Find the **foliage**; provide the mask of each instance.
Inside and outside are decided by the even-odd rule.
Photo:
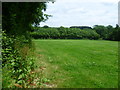
[[[91,27],[87,26],[72,26],[69,28],[75,28],[86,29],[93,29]]]
[[[50,27],[46,25],[44,26],[42,27],[44,28],[48,28]]]
[[[120,41],[119,37],[120,33],[120,29],[118,25],[117,24],[115,28],[114,29],[111,25],[105,26],[107,27],[100,25],[95,25],[93,29],[101,36],[99,37],[105,40],[109,40]]]
[[[94,31],[90,29],[84,29],[82,30],[78,28],[67,28],[61,27],[59,28],[36,28],[35,27],[34,32],[31,33],[31,36],[36,39],[40,38],[43,39],[99,39],[99,35]]]
[[[30,33],[32,30],[32,26],[36,26],[40,24],[39,23],[43,21],[43,22],[47,20],[50,15],[44,14],[44,12],[46,9],[46,2],[13,2],[9,3],[7,2],[3,2],[2,5],[2,21],[3,19],[2,26],[3,31],[2,44],[2,66],[4,69],[2,70],[9,70],[10,72],[3,75],[4,78],[3,83],[4,84],[5,84],[4,87],[14,87],[7,84],[10,84],[5,81],[11,82],[7,80],[11,77],[13,77],[10,79],[13,79],[15,84],[16,83],[22,85],[22,87],[25,87],[27,80],[27,76],[29,75],[30,71],[34,69],[34,58],[33,54],[30,54],[30,52],[34,52],[34,50],[32,48],[32,44],[31,40]],[[4,76],[7,76],[8,74],[11,76],[5,77]],[[9,85],[7,86],[5,86],[5,85]]]
[[[24,37],[19,38],[21,37],[16,38],[18,37],[14,38],[11,38],[5,35],[7,34],[3,33],[2,44],[2,64],[3,68],[8,68],[5,70],[10,70],[9,74],[11,75],[12,79],[14,79],[15,82],[13,83],[17,83],[20,84],[24,86],[25,85],[28,73],[30,73],[31,69],[32,71],[34,67],[34,57],[31,57],[27,54],[30,54],[27,52],[30,52],[30,48],[29,44],[25,44],[22,39],[26,40],[24,38]],[[6,83],[6,78],[4,81],[3,79],[3,84]],[[8,81],[9,83],[9,80]]]
[[[95,25],[93,29],[100,35],[100,38],[105,39],[106,35],[105,37],[107,30],[105,27],[106,26],[99,25]]]
[[[80,27],[74,27],[66,28],[62,26],[58,28],[54,28],[48,27],[47,28],[43,27],[35,27],[33,28],[33,32],[31,34],[32,37],[36,39],[93,39],[95,40],[100,39],[107,40],[120,41],[119,34],[120,36],[120,28],[117,24],[115,28],[110,25],[106,26],[100,25],[95,25],[93,28],[93,29],[88,28],[80,29]]]
[[[111,38],[109,39],[116,41],[120,41],[120,37],[119,39],[120,33],[120,28],[117,24],[114,30],[113,30],[109,37]]]
[[[2,13],[3,17],[3,30],[5,30],[8,36],[9,35],[14,35],[19,36],[17,35],[22,35],[28,31],[31,31],[31,26],[32,24],[37,25],[39,25],[40,22],[43,21],[47,20],[49,16],[49,15],[44,14],[43,11],[44,10],[45,12],[46,8],[46,3],[44,2],[36,3],[38,2],[26,2],[22,3],[18,2],[13,2],[9,3],[5,2],[3,4],[3,15]]]

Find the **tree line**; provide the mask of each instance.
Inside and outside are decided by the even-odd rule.
[[[110,25],[106,26],[100,25],[95,25],[93,28],[89,27],[82,27],[76,26],[78,27],[73,26],[69,28],[64,27],[62,26],[57,28],[53,28],[48,26],[38,27],[34,27],[33,32],[31,32],[31,36],[35,39],[85,39],[96,40],[100,39],[107,40],[119,41],[120,40],[119,38],[120,28],[117,24],[116,27],[114,27]]]

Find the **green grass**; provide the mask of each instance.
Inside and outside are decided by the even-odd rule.
[[[53,87],[62,88],[117,88],[118,86],[118,42],[114,41],[90,40],[33,40],[35,44],[36,50],[37,60],[36,62],[37,66],[44,66],[45,68],[44,73],[44,77],[45,77],[50,80],[50,83],[53,84]]]

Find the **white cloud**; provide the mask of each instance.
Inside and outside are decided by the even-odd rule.
[[[96,2],[101,3],[101,2],[114,3],[118,3],[120,1],[118,0],[56,0],[56,2],[61,3],[77,3],[75,2],[80,3],[92,3]]]
[[[46,23],[41,23],[41,26],[45,25],[54,26],[69,26],[67,27],[74,25],[88,25],[92,26],[98,24],[108,25],[110,24],[114,26],[119,22],[117,22],[118,16],[117,16],[118,11],[117,11],[118,6],[117,6],[118,4],[116,3],[120,0],[56,0],[56,2],[54,4],[50,3],[48,3],[48,8],[46,12],[48,14],[53,15],[53,17],[52,17],[45,22]]]

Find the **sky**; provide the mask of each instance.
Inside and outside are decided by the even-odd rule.
[[[47,2],[47,9],[44,13],[51,15],[53,15],[45,22],[41,22],[40,25],[41,26],[47,25],[51,27],[58,27],[62,26],[66,27],[75,26],[89,26],[93,27],[95,25],[102,25],[106,26],[109,25],[116,26],[116,25],[118,22],[118,4],[119,0],[57,0],[53,3],[49,2],[48,4]]]

